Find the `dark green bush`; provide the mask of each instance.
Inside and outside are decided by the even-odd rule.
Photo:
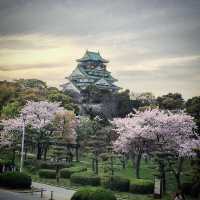
[[[186,183],[182,183],[181,187],[182,191],[185,195],[189,195],[193,197],[198,197],[200,193],[200,183],[184,182]]]
[[[57,165],[55,162],[45,161],[38,160],[34,159],[28,159],[24,161],[24,166],[29,167],[34,167],[38,169],[40,168],[43,169],[56,169]],[[64,163],[62,163],[60,164],[59,165],[60,168],[65,168],[70,167],[70,166]]]
[[[40,171],[39,169],[38,175],[39,173],[39,177],[44,178],[56,178],[56,170],[45,169],[41,169]]]
[[[187,195],[190,195],[191,193],[192,188],[193,184],[194,183],[188,182],[184,182],[183,184],[182,182],[181,188],[183,193]]]
[[[130,187],[130,192],[134,193],[145,194],[149,194],[153,193],[154,187],[154,183],[152,181],[143,179],[134,179],[136,180],[131,180]]]
[[[0,186],[4,187],[15,188],[30,188],[31,186],[31,181],[32,183],[31,177],[23,173],[17,172],[9,172],[1,174],[0,175]]]
[[[60,170],[60,177],[63,178],[70,178],[70,176],[74,173],[82,172],[87,170],[87,168],[81,167],[72,167],[68,168],[65,168]]]
[[[130,182],[129,179],[124,178],[122,177],[116,176],[112,176],[110,177],[106,177],[103,182],[103,184],[102,182],[103,186],[112,190],[122,191],[125,192],[129,191],[129,186]]]
[[[91,188],[84,188],[79,190],[72,196],[71,200],[116,200],[116,198],[112,192],[108,190],[101,188],[95,188],[97,189]]]
[[[91,173],[85,172],[81,172],[79,173],[75,173],[71,175],[70,180],[73,183],[83,185],[89,185],[96,186],[100,185],[100,177],[98,175]]]
[[[92,194],[96,191],[95,190],[94,188],[86,187],[81,189],[80,189],[75,193],[74,194],[71,199],[72,200],[91,200],[91,198]]]
[[[29,170],[32,172],[33,172],[39,169],[42,161],[34,159],[26,159],[28,160],[24,160],[24,166]]]
[[[56,163],[48,162],[43,162],[40,164],[40,168],[45,169],[56,169],[57,168],[57,164]],[[59,168],[64,168],[71,167],[69,165],[62,163],[64,164],[59,164]]]
[[[98,188],[93,194],[92,192],[91,199],[92,200],[117,200],[115,196],[111,191],[100,188]]]

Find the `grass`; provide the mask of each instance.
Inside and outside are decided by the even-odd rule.
[[[60,179],[59,183],[56,182],[56,179],[48,179],[40,178],[37,174],[37,173],[30,172],[29,170],[25,168],[26,172],[30,175],[31,175],[33,181],[52,185],[57,186],[64,187],[70,189],[76,190],[83,187],[85,186],[76,185],[71,184],[69,179]],[[154,175],[157,171],[155,164],[151,161],[147,163],[143,160],[142,159],[140,171],[141,178],[153,180],[154,179]],[[121,176],[130,179],[130,180],[135,178],[135,172],[130,161],[127,164],[126,168],[124,169],[123,170],[122,166],[119,161],[115,161],[115,175]],[[115,194],[119,200],[152,200],[154,199],[152,195],[145,195],[126,193],[119,192],[115,192]],[[161,199],[168,200],[172,199],[172,195],[173,193],[176,189],[176,182],[174,178],[173,174],[168,172],[166,175],[167,181],[167,189],[168,193]],[[87,167],[90,171],[91,169],[91,162],[90,158],[87,156],[82,158],[81,157],[81,162],[73,162],[74,166],[76,166]],[[190,174],[191,166],[190,168],[190,163],[189,161],[184,163],[184,169],[183,171],[188,173],[189,174]],[[103,168],[103,164],[101,161],[99,164],[99,175],[102,176],[108,174],[104,172]],[[183,174],[182,176],[182,180],[190,180],[190,176],[187,176]],[[193,198],[187,197],[188,200],[194,200]]]

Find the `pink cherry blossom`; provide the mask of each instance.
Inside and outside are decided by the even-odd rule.
[[[192,155],[194,144],[199,144],[199,138],[195,135],[194,131],[196,126],[192,117],[182,112],[178,113],[174,113],[167,111],[161,111],[157,109],[147,110],[143,112],[136,112],[136,114],[131,113],[127,117],[123,118],[117,118],[113,120],[113,124],[115,125],[115,129],[118,135],[118,139],[113,144],[115,150],[119,152],[129,152],[132,147],[133,143],[138,141],[138,138],[145,139],[150,141],[154,140],[154,144],[160,144],[161,148],[165,151],[170,151],[180,156],[187,155]]]

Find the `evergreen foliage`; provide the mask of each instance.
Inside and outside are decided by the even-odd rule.
[[[50,178],[51,179],[56,178],[56,170],[44,169],[40,169],[38,173],[39,177],[44,178]]]
[[[4,173],[0,174],[0,186],[4,187],[13,188],[30,188],[31,186],[31,177],[23,173],[17,172],[6,172],[8,173]]]
[[[152,181],[143,179],[134,179],[136,180],[131,180],[130,187],[130,192],[135,193],[144,194],[148,194],[153,193],[154,185],[154,183]]]
[[[73,183],[83,185],[87,185],[96,186],[100,185],[100,177],[97,175],[93,173],[85,172],[81,172],[79,173],[75,173],[71,175],[70,180]]]

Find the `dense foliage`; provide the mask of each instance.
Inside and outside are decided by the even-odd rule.
[[[194,97],[190,99],[188,99],[188,101],[186,103],[186,109],[187,113],[188,113],[192,116],[194,117],[198,130],[197,129],[199,136],[200,134],[200,96],[196,97]]]
[[[44,178],[48,178],[53,179],[51,178],[56,178],[56,171],[55,170],[45,169],[40,169],[38,172],[39,177]]]
[[[154,183],[152,181],[143,179],[134,179],[136,180],[131,180],[130,187],[130,192],[135,193],[146,194],[153,193],[154,185]]]
[[[129,179],[127,179],[122,177],[116,176],[112,176],[110,177],[106,177],[103,183],[104,187],[108,188],[108,189],[120,191],[125,192],[129,191],[129,186],[130,182]]]
[[[73,183],[83,185],[87,185],[96,186],[100,185],[100,177],[97,175],[93,173],[85,172],[81,172],[79,173],[75,173],[71,175],[70,180]]]
[[[18,115],[21,109],[26,103],[26,101],[43,101],[47,100],[53,102],[61,102],[61,106],[62,106],[66,109],[70,110],[74,110],[77,114],[78,112],[78,108],[73,101],[73,99],[68,95],[67,94],[60,91],[56,88],[52,87],[47,87],[46,83],[40,80],[34,79],[20,79],[13,82],[4,81],[0,81],[0,114],[1,118],[7,118],[14,117]]]
[[[82,172],[87,170],[87,168],[83,167],[71,167],[67,168],[64,168],[60,170],[60,174],[61,178],[70,178],[73,173],[75,173]]]
[[[31,177],[23,173],[17,172],[8,172],[6,173],[0,174],[0,186],[11,188],[30,188],[31,186]]]
[[[71,200],[116,200],[116,198],[112,192],[111,191],[100,188],[95,189],[93,188],[84,188],[79,190],[72,196]]]

